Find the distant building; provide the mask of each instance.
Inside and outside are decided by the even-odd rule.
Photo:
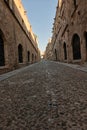
[[[26,11],[25,11],[23,6],[21,2],[21,0],[0,0],[0,73],[3,73],[17,68],[20,67],[24,66],[28,64],[36,62],[40,60],[40,52],[38,48],[38,44],[35,36],[32,30],[32,28],[28,19],[26,15]]]
[[[54,59],[53,60],[55,59],[52,51],[53,49],[52,39],[50,38],[48,41],[48,43],[44,54],[44,58],[50,60]]]
[[[56,59],[58,61],[72,63],[85,63],[83,62],[87,61],[87,0],[69,0],[58,0],[58,4],[56,10],[56,15],[54,19],[53,30],[53,34],[51,44],[52,44],[51,46],[53,47],[51,52],[54,56],[54,60]],[[52,58],[50,59],[53,59],[53,55]]]

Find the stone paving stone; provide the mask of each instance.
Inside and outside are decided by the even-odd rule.
[[[22,71],[21,71],[9,78],[2,81],[0,81],[0,130],[87,130],[87,73],[69,67],[58,63],[46,61],[43,60],[37,64],[28,67]]]

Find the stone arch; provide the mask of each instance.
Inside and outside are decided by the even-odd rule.
[[[65,41],[63,45],[64,51],[64,58],[66,61],[67,57],[67,50]]]
[[[28,51],[27,54],[28,58],[28,62],[30,62],[30,51]]]
[[[19,44],[18,47],[18,59],[19,63],[23,63],[23,48],[21,44]]]
[[[78,34],[74,34],[72,40],[72,46],[73,54],[73,58],[74,60],[78,60],[81,59],[81,55],[80,42],[80,36],[79,38]]]
[[[55,58],[57,62],[57,50],[55,48]]]
[[[0,66],[4,66],[5,64],[4,49],[4,45],[3,34],[1,30],[0,31]]]

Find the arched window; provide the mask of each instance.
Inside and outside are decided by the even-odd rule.
[[[4,44],[1,32],[0,33],[0,66],[4,66],[5,64],[4,51]]]
[[[28,51],[27,55],[28,53],[28,62],[30,62],[30,51]]]
[[[18,57],[19,63],[23,63],[23,49],[21,44],[19,44],[18,49]]]
[[[76,34],[74,34],[72,39],[72,43],[73,55],[73,59],[78,60],[76,59],[81,59],[81,55],[80,44],[80,39],[78,35]]]
[[[67,52],[66,45],[65,41],[63,46],[64,50],[64,58],[66,61],[67,57]]]

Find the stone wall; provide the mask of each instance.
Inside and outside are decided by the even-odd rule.
[[[57,58],[56,60],[65,62],[80,63],[85,63],[83,62],[87,61],[87,21],[87,0],[82,0],[84,1],[78,0],[70,0],[72,1],[64,0],[59,0],[58,3],[56,11],[55,20],[54,18],[53,34],[52,39],[53,49],[52,51],[54,55],[55,58],[57,54]],[[55,54],[55,50],[56,48],[56,52]]]
[[[24,66],[31,63],[38,62],[36,61],[40,60],[40,52],[38,48],[38,44],[37,44],[32,31],[29,27],[30,24],[29,24],[25,22],[24,21],[18,9],[17,8],[15,3],[13,3],[13,7],[11,10],[11,3],[8,3],[6,0],[1,0],[0,3],[0,37],[3,41],[4,49],[4,56],[5,64],[0,66],[0,73],[2,73],[6,71],[12,70],[21,66]],[[22,54],[23,62],[21,63],[19,63],[19,59],[18,46],[21,45],[22,49]],[[2,58],[2,53],[0,53],[0,58]],[[30,54],[30,57],[29,57],[28,52],[29,50]],[[33,54],[33,58],[32,60],[32,56]],[[0,44],[2,44],[1,41]],[[11,0],[9,1],[12,2]],[[18,18],[19,15],[19,20]],[[10,6],[8,5],[10,4]],[[29,58],[28,60],[28,56]]]
[[[50,60],[52,59],[52,48],[51,39],[49,39],[47,46],[45,51],[44,58]]]

